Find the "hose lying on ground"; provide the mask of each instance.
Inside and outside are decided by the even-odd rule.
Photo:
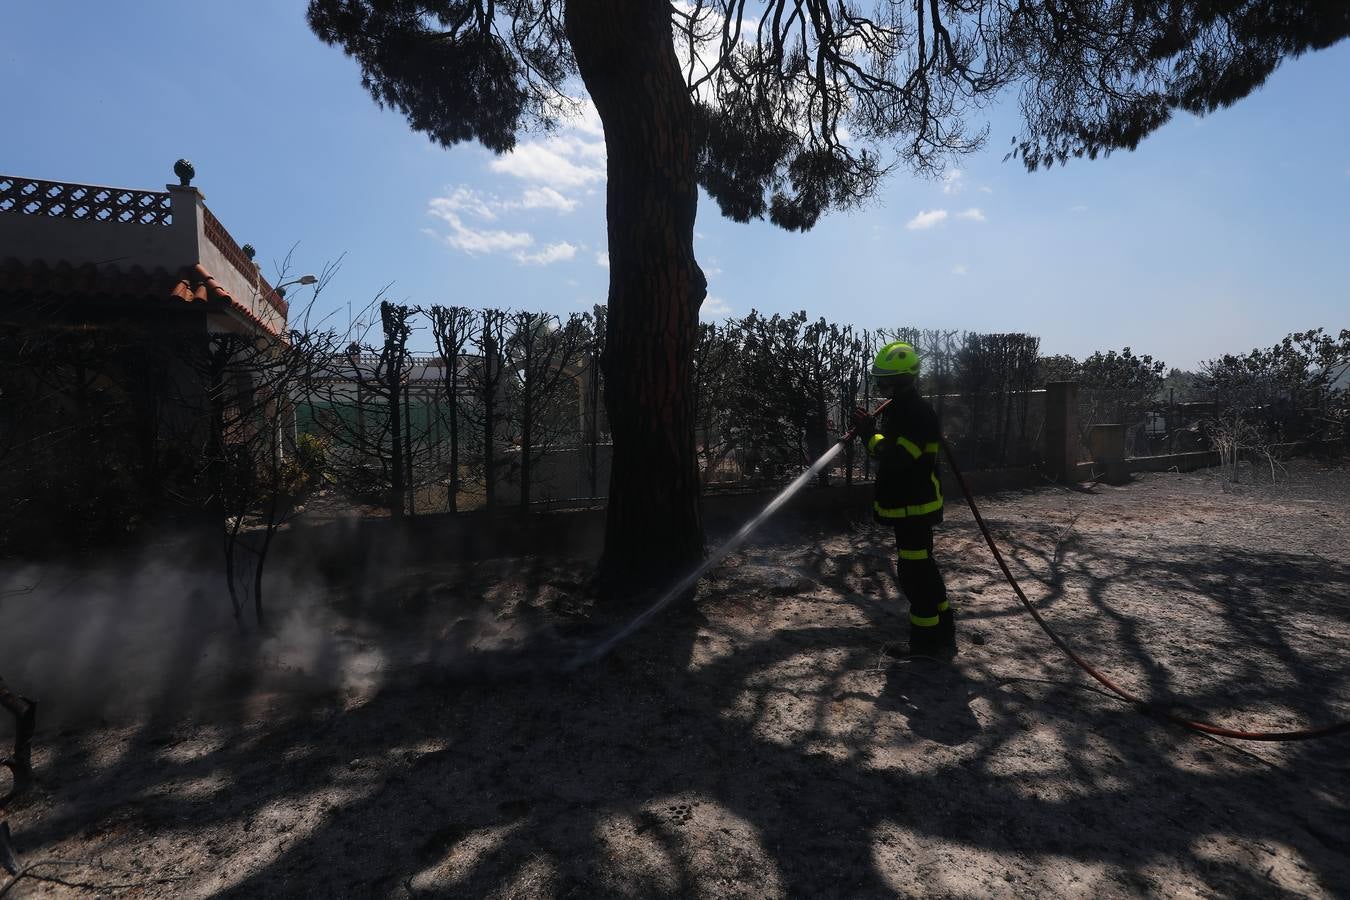
[[[1297,741],[1329,736],[1350,731],[1350,721],[1343,721],[1319,727],[1279,732],[1248,731],[1220,726],[1179,716],[1136,696],[1116,684],[1077,653],[1052,629],[1028,599],[1006,562],[978,508],[950,447],[944,439],[943,448],[954,475],[971,510],[976,523],[1005,577],[1021,603],[1039,626],[1062,651],[1081,669],[1114,694],[1146,714],[1204,734],[1253,741]]]

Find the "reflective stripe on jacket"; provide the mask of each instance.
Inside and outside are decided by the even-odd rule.
[[[936,413],[915,391],[909,391],[896,398],[884,412],[876,433],[865,442],[868,453],[878,461],[873,510],[878,521],[919,520],[932,524],[942,520],[943,498],[936,467],[940,445],[940,428]]]

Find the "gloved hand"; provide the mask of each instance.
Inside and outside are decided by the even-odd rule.
[[[877,431],[877,419],[866,410],[861,408],[856,408],[851,414],[851,420],[855,436],[860,436],[865,440],[871,438]]]

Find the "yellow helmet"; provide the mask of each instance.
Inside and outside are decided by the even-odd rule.
[[[883,377],[899,375],[919,375],[920,358],[911,344],[901,341],[894,341],[884,346],[876,355],[871,370],[872,377]]]

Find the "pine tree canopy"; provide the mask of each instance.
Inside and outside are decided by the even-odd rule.
[[[786,229],[807,230],[829,209],[846,209],[872,197],[883,174],[898,164],[929,172],[983,143],[988,130],[970,125],[971,115],[1006,89],[1019,89],[1025,129],[1010,151],[1030,169],[1135,146],[1179,109],[1203,114],[1233,103],[1261,85],[1283,59],[1328,46],[1350,33],[1350,3],[1321,0],[966,0],[684,0],[670,5],[672,36],[695,107],[699,181],[727,217],[740,221],[766,217]],[[569,6],[589,0],[311,0],[307,15],[315,34],[357,59],[365,86],[377,101],[404,113],[412,127],[445,146],[474,139],[497,153],[509,151],[522,130],[553,128],[575,105],[577,64],[564,25]]]

